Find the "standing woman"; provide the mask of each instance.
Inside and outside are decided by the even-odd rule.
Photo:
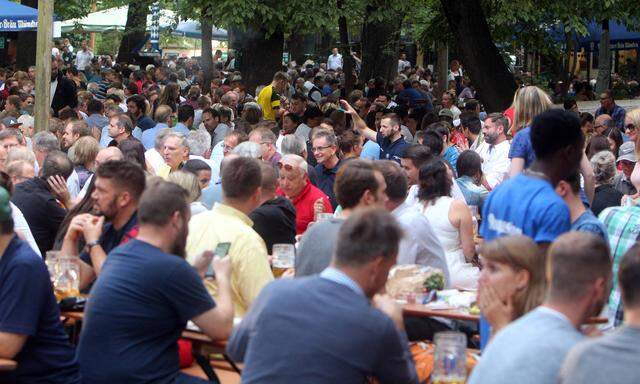
[[[511,178],[529,167],[535,159],[535,154],[531,145],[530,128],[531,123],[534,117],[552,107],[552,102],[548,95],[542,90],[535,86],[527,86],[516,91],[514,120],[511,133],[513,137],[508,157],[511,159],[509,174]],[[592,169],[588,159],[585,154],[581,159],[580,168],[580,172],[583,178],[584,188],[583,188],[586,200],[590,204],[593,199],[595,186],[595,182]]]
[[[439,159],[435,159],[421,166],[419,173],[419,189],[418,196],[423,212],[441,243],[444,249],[451,280],[451,286],[467,289],[473,289],[477,287],[479,272],[478,268],[471,264],[475,254],[475,248],[472,217],[469,209],[465,202],[451,197],[451,189],[454,181],[444,162]]]

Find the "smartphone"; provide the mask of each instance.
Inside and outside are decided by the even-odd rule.
[[[222,258],[226,256],[227,256],[228,253],[230,248],[231,243],[229,242],[221,242],[223,243],[218,243],[214,251],[214,257],[218,257]],[[213,268],[212,263],[210,263],[209,267],[205,275],[206,278],[214,278],[215,274]]]

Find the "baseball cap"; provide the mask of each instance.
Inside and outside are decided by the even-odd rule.
[[[420,85],[424,86],[428,86],[428,82],[425,80],[423,79],[419,81]]]
[[[2,119],[2,124],[7,127],[15,127],[20,125],[23,124],[19,122],[16,118],[12,117],[4,117],[6,118]]]
[[[637,160],[635,152],[635,145],[633,142],[629,141],[624,143],[620,146],[617,161],[618,162],[625,160],[632,162],[637,162]]]
[[[438,116],[443,116],[450,117],[452,120],[454,116],[452,111],[449,109],[447,108],[443,108],[438,112]]]

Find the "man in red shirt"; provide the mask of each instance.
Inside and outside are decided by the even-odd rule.
[[[310,222],[314,221],[316,212],[332,213],[333,211],[331,204],[327,196],[319,189],[311,184],[307,174],[307,163],[301,156],[289,154],[282,157],[278,163],[279,173],[279,187],[276,194],[289,198],[292,202],[296,210],[296,234],[299,235],[305,232]]]

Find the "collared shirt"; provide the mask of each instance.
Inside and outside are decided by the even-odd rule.
[[[314,221],[314,202],[322,198],[326,213],[333,213],[333,208],[329,199],[323,191],[312,185],[309,179],[307,179],[306,185],[298,195],[291,199],[296,211],[296,234],[299,235],[305,232],[310,222]],[[276,193],[281,196],[285,196],[284,192],[279,187]]]
[[[484,136],[482,132],[480,132],[475,140],[468,149],[473,150],[479,153],[478,150],[478,149],[484,142]]]
[[[614,103],[614,105],[611,111],[607,111],[601,107],[598,108],[595,113],[595,118],[603,114],[609,114],[615,122],[616,127],[622,131],[624,131],[624,122],[626,115],[625,109]]]
[[[154,128],[148,129],[143,131],[141,141],[146,151],[155,147],[155,139],[157,135],[160,131],[164,129],[169,128],[167,124],[163,123],[158,123]]]
[[[613,263],[612,288],[608,303],[608,311],[609,325],[618,326],[623,322],[623,311],[621,299],[621,294],[618,282],[618,272],[620,263],[624,255],[637,241],[640,235],[640,207],[634,206],[628,206],[626,207],[612,207],[604,209],[599,216],[599,220],[604,223],[607,230]]]
[[[411,145],[405,141],[403,137],[401,137],[393,142],[391,142],[389,138],[384,137],[379,131],[376,137],[376,141],[380,147],[380,160],[393,160],[399,163],[402,156],[406,148]]]
[[[119,229],[116,229],[111,222],[106,223],[103,227],[102,233],[98,241],[105,254],[107,254],[117,246],[128,243],[132,239],[136,237],[138,233],[139,227],[137,219],[137,212],[135,212],[129,219],[125,225]],[[80,256],[83,261],[92,266],[93,266],[89,252],[84,251]]]
[[[337,269],[332,267],[328,267],[319,274],[319,277],[336,283],[345,286],[349,288],[358,294],[366,297],[362,289],[356,282],[343,272]]]
[[[78,70],[83,71],[86,69],[86,68],[90,63],[94,56],[92,52],[90,50],[84,51],[85,50],[81,50],[77,52],[76,57],[76,66]]]
[[[331,204],[334,209],[338,206],[334,191],[334,186],[336,175],[338,171],[342,164],[342,160],[339,160],[337,164],[333,168],[329,169],[325,168],[324,164],[318,164],[315,168],[317,175],[317,187],[329,197]]]
[[[503,181],[505,176],[509,171],[511,161],[509,157],[510,145],[509,140],[505,140],[497,145],[491,145],[485,141],[477,151],[480,155],[483,161],[482,166],[482,171],[489,185],[494,188]]]
[[[464,196],[467,205],[472,206],[482,207],[484,200],[489,193],[482,185],[477,185],[472,177],[466,176],[462,176],[455,180]]]
[[[173,131],[179,133],[181,133],[185,135],[188,135],[190,131],[188,127],[183,123],[182,122],[178,122],[173,128]]]
[[[221,179],[218,177],[214,179],[212,176],[212,180],[209,186],[203,189],[201,195],[200,200],[209,210],[213,207],[215,203],[222,203],[222,188]]]
[[[342,55],[338,53],[339,54],[333,54],[329,56],[328,55],[327,64],[327,70],[336,70],[343,67],[343,60]]]
[[[242,316],[266,284],[274,279],[268,262],[266,244],[258,233],[253,230],[253,223],[247,215],[230,206],[216,203],[211,211],[204,212],[192,217],[189,223],[189,233],[186,247],[188,261],[192,264],[205,250],[214,250],[220,242],[230,242],[229,254],[231,261],[231,279],[232,297],[237,315]],[[215,285],[207,281],[206,285],[212,295],[217,291]]]
[[[635,187],[625,175],[623,172],[619,172],[614,178],[613,182],[615,189],[624,195],[634,195],[638,192]]]

